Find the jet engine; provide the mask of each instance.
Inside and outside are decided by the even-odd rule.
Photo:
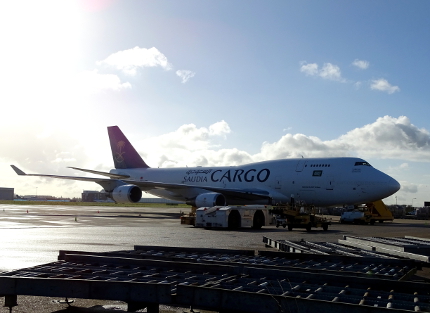
[[[117,187],[110,193],[110,197],[117,203],[135,203],[139,202],[142,196],[142,192],[141,190],[138,186],[134,185],[124,185]]]
[[[214,193],[206,193],[200,194],[195,198],[194,203],[191,204],[197,207],[204,207],[221,206],[225,206],[226,204],[226,199],[223,194],[212,192]]]

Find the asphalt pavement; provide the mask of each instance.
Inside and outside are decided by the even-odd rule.
[[[162,208],[140,207],[105,207],[54,205],[0,205],[0,247],[2,254],[0,261],[0,271],[8,271],[56,261],[59,250],[74,250],[96,252],[131,250],[136,245],[208,248],[249,249],[259,250],[272,249],[265,247],[262,241],[263,236],[276,240],[288,240],[297,241],[303,239],[316,242],[337,242],[343,235],[389,237],[402,237],[406,235],[430,238],[430,220],[398,220],[370,225],[359,225],[339,224],[337,216],[327,216],[334,220],[327,231],[315,227],[309,232],[303,229],[295,229],[289,231],[282,227],[266,226],[259,230],[245,228],[237,230],[196,228],[191,225],[180,225],[180,212],[185,209],[173,206]]]

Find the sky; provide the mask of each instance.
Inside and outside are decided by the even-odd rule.
[[[424,201],[430,201],[430,139],[429,108],[430,2],[426,0],[407,1],[343,0],[264,1],[248,0],[168,0],[146,1],[121,0],[53,1],[0,1],[0,31],[2,42],[0,53],[1,112],[0,135],[0,187],[14,187],[18,195],[52,195],[60,197],[80,197],[83,190],[101,190],[99,184],[17,176],[9,164],[14,164],[26,172],[65,175],[85,175],[67,167],[71,166],[106,171],[114,167],[106,127],[115,125],[119,126],[150,167],[207,166],[238,165],[251,162],[284,158],[348,156],[361,157],[378,169],[397,179],[402,186],[399,192],[383,201],[388,204],[423,205]]]

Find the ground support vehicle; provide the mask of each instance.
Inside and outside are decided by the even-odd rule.
[[[385,221],[393,221],[394,218],[391,212],[383,202],[382,199],[371,203],[367,203],[364,207],[358,208],[348,211],[343,212],[340,219],[340,223],[366,224],[370,224],[372,225],[377,221],[382,224]]]
[[[271,224],[273,219],[269,213],[271,206],[263,205],[248,205],[244,206],[226,206],[204,207],[198,208],[196,211],[196,218],[195,225],[196,227],[215,228],[225,228],[236,229],[242,227],[251,227],[255,229],[259,229],[263,226],[267,226]]]
[[[303,213],[293,217],[287,218],[287,227],[289,231],[293,230],[293,228],[304,228],[308,231],[311,231],[312,228],[315,228],[322,227],[324,231],[328,231],[328,226],[331,225],[331,220],[330,220],[325,217],[312,214]]]
[[[331,220],[325,217],[320,215],[316,215],[311,208],[287,206],[283,207],[276,207],[271,210],[271,214],[275,214],[276,218],[276,227],[282,226],[290,231],[296,228],[303,228],[310,232],[312,228],[321,227],[325,230],[328,230],[328,226],[331,225]]]
[[[181,219],[181,224],[190,225],[195,225],[196,217],[196,212],[197,208],[196,207],[192,207],[191,212],[187,214],[183,212],[181,212],[180,221]]]

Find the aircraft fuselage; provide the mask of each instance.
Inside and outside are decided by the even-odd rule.
[[[270,196],[272,204],[279,203],[290,203],[292,196],[295,201],[300,201],[307,205],[325,206],[366,203],[382,199],[395,193],[400,187],[399,183],[394,179],[369,165],[365,160],[358,158],[340,157],[338,158],[287,159],[261,162],[237,166],[221,167],[152,168],[128,169],[121,169],[111,170],[111,173],[124,174],[130,175],[133,180],[142,182],[153,181],[174,184],[183,184],[184,188],[179,187],[160,189],[155,188],[141,189],[151,194],[174,200],[186,201],[195,197],[209,186],[227,190],[250,190],[257,189],[266,191]],[[228,204],[246,204],[243,199],[230,198],[226,195]],[[268,203],[264,200],[257,201],[251,203]]]

